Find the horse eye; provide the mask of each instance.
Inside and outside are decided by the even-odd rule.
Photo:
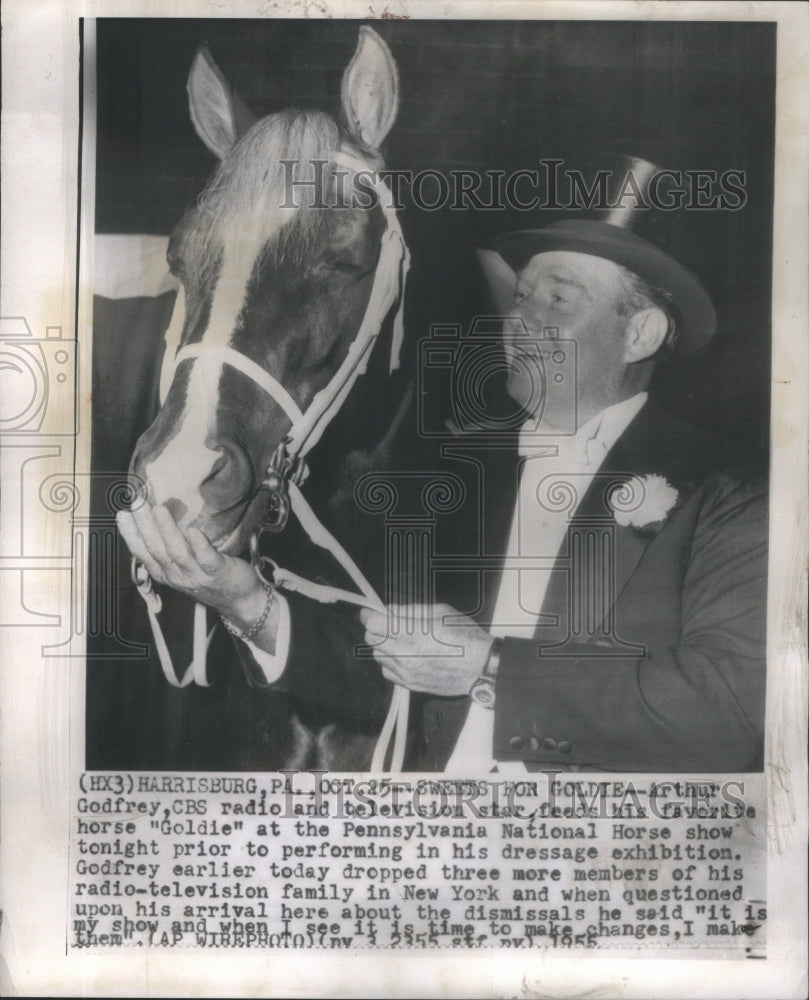
[[[343,260],[329,261],[329,266],[331,269],[340,273],[359,273],[362,269],[359,264],[349,261]]]
[[[333,361],[336,356],[340,346],[340,342],[338,337],[329,347],[325,354],[320,357],[313,360],[309,367],[314,371],[321,371],[331,366]]]

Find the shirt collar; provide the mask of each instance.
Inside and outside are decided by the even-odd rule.
[[[578,454],[584,463],[588,465],[588,457],[597,454],[603,458],[647,401],[648,392],[642,391],[599,412],[579,428],[575,435],[550,434],[549,429],[524,424],[519,434],[519,454],[526,457],[536,457],[546,452],[548,446]]]

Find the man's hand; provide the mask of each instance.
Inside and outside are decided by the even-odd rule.
[[[238,625],[246,627],[261,615],[266,599],[261,583],[249,562],[218,552],[200,530],[190,526],[186,534],[181,530],[166,507],[143,504],[136,511],[120,511],[117,517],[119,528],[133,556],[143,564],[155,582],[167,585],[209,606]]]
[[[446,696],[466,695],[483,670],[493,641],[491,635],[472,620],[444,604],[431,606],[421,605],[391,606],[384,612],[363,608],[360,612],[360,619],[366,631],[366,643],[375,646],[383,638],[385,643],[376,647],[374,655],[381,665],[386,678],[411,690]],[[452,625],[444,624],[444,617],[453,616],[455,621]]]

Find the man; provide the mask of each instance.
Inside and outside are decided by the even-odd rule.
[[[636,232],[643,212],[619,208],[596,219],[573,219],[504,236],[496,243],[500,256],[518,274],[512,311],[522,322],[507,324],[507,346],[518,363],[527,341],[513,336],[522,324],[548,366],[565,340],[577,350],[577,393],[555,392],[552,378],[540,394],[529,364],[514,363],[507,390],[540,424],[520,437],[522,458],[507,505],[491,491],[509,483],[505,476],[488,476],[489,523],[510,525],[504,566],[488,605],[483,595],[478,625],[447,608],[399,608],[399,618],[433,617],[430,639],[411,623],[391,638],[384,614],[362,611],[369,641],[385,640],[378,653],[385,676],[413,690],[456,699],[426,704],[420,752],[424,765],[441,768],[448,756],[450,769],[474,774],[492,761],[624,770],[740,771],[761,766],[764,708],[767,541],[766,492],[733,449],[672,417],[647,396],[655,367],[673,350],[690,353],[711,339],[716,323],[713,306],[698,280],[670,255]],[[650,183],[656,170],[636,160],[628,165],[636,181]],[[464,656],[452,658],[433,641],[464,644]]]
[[[659,218],[619,199],[611,211],[505,235],[496,243],[499,256],[517,276],[504,337],[510,362],[509,393],[527,411],[518,457],[504,447],[486,447],[483,523],[457,529],[459,552],[482,530],[485,553],[500,553],[500,573],[476,573],[470,593],[470,573],[458,572],[439,595],[451,604],[360,612],[361,632],[352,609],[317,605],[296,593],[272,603],[238,561],[215,553],[197,533],[183,541],[164,512],[143,510],[122,527],[135,554],[152,558],[152,575],[205,600],[235,622],[251,676],[265,686],[368,726],[379,726],[390,694],[371,660],[354,657],[356,642],[372,644],[383,676],[415,692],[408,767],[475,774],[516,763],[541,766],[650,771],[735,771],[761,767],[765,673],[767,527],[766,492],[732,448],[666,414],[647,394],[655,369],[671,351],[692,352],[710,340],[717,324],[714,309],[700,282],[660,244]],[[635,191],[655,180],[653,165],[629,160]],[[653,221],[654,243],[637,231]],[[611,177],[625,192],[627,172]]]

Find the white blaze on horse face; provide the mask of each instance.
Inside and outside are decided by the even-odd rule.
[[[203,500],[198,488],[211,471],[219,453],[206,445],[211,425],[210,407],[203,402],[207,398],[216,400],[221,369],[219,365],[206,365],[199,360],[193,361],[194,367],[188,386],[188,395],[178,431],[155,458],[144,467],[149,484],[152,503],[156,505],[172,500],[180,500],[184,507],[178,520],[181,526],[186,527],[202,513]]]
[[[219,406],[219,390],[223,365],[218,359],[207,359],[204,353],[193,360],[180,427],[164,448],[145,468],[154,504],[162,504],[169,500],[180,500],[183,509],[177,512],[181,526],[186,527],[207,513],[214,514],[219,511],[205,511],[205,501],[199,488],[212,474],[221,452],[208,446],[205,442],[218,439],[216,421]],[[294,216],[294,210],[274,212],[272,217],[251,218],[228,226],[225,233],[220,272],[213,294],[208,324],[201,339],[202,346],[216,347],[232,346],[240,315],[246,303],[247,287],[259,254],[268,241]],[[234,495],[234,501],[242,498]]]

